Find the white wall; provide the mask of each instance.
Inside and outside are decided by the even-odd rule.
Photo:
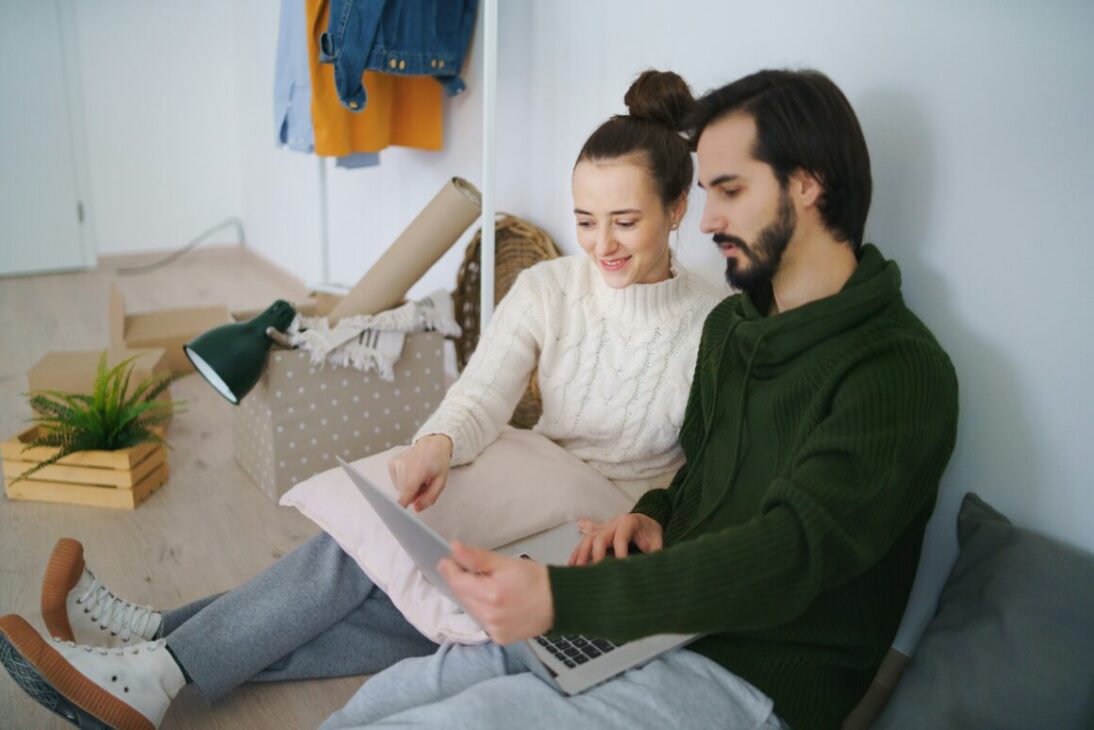
[[[677,70],[699,93],[765,66],[811,66],[825,71],[845,90],[860,117],[871,148],[876,191],[866,234],[903,267],[905,300],[930,326],[953,359],[961,381],[959,442],[943,484],[938,516],[930,528],[924,569],[899,645],[910,649],[933,608],[934,597],[955,554],[954,517],[961,495],[974,489],[1017,523],[1094,551],[1094,469],[1089,442],[1094,432],[1094,390],[1084,372],[1094,359],[1094,298],[1087,287],[1094,278],[1094,254],[1084,202],[1094,198],[1094,80],[1094,51],[1089,41],[1094,28],[1094,5],[1080,0],[1033,4],[923,0],[914,3],[804,2],[765,3],[606,1],[595,3],[535,3],[528,0],[503,7],[503,13],[523,12],[535,29],[531,45],[532,75],[522,83],[534,89],[532,121],[519,164],[529,171],[535,214],[572,249],[568,198],[569,166],[587,132],[609,114],[623,110],[622,94],[637,72],[649,66]],[[697,190],[680,244],[684,260],[716,273],[725,268],[696,227],[703,194]]]
[[[236,0],[228,5],[207,0],[184,4],[145,4],[107,0],[77,6],[77,43],[91,179],[90,212],[99,254],[174,249],[225,217],[237,215],[243,218],[248,247],[307,282],[322,281],[319,158],[276,146],[273,117],[273,83],[280,6],[276,0]],[[476,32],[464,70],[469,90],[445,101],[445,150],[435,153],[392,147],[381,154],[381,167],[347,171],[326,160],[331,281],[353,285],[448,179],[456,174],[481,185],[481,99],[482,47]],[[499,86],[519,90],[528,67],[520,60],[521,40],[531,36],[523,8],[517,13],[501,13],[501,54],[518,60],[501,68]],[[420,297],[438,288],[453,288],[470,230],[409,293]],[[519,143],[528,92],[507,93],[499,108],[500,144]],[[498,208],[522,212],[526,185],[501,185]],[[212,236],[210,242],[234,242],[234,232],[227,230]]]
[[[100,254],[175,248],[212,225],[239,212],[241,192],[235,73],[231,51],[237,33],[229,6],[215,0],[193,0],[183,3],[144,3],[120,0],[99,0],[93,3],[76,3],[76,32],[90,176],[93,234]],[[229,230],[214,240],[234,242],[234,234]]]
[[[241,216],[244,221],[249,247],[304,281],[318,281],[321,275],[318,158],[277,147],[273,107],[274,68],[277,50],[279,3],[275,0],[236,0],[232,4],[232,18],[237,30],[227,62],[235,75],[239,113],[237,121],[239,145],[236,153],[241,172]]]

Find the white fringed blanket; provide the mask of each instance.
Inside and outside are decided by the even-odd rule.
[[[367,371],[376,370],[382,379],[389,381],[394,380],[394,366],[401,354],[406,333],[422,331],[436,331],[446,336],[458,336],[461,330],[453,315],[452,299],[448,292],[440,290],[421,300],[408,302],[398,307],[373,315],[361,315],[344,318],[331,326],[325,317],[314,318],[297,316],[285,335],[291,344],[308,352],[312,363],[317,365],[325,363]]]

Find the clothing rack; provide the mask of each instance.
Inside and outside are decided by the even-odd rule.
[[[480,221],[481,238],[480,295],[480,319],[479,332],[484,333],[493,313],[494,307],[495,252],[496,241],[495,221],[495,179],[497,56],[498,35],[497,24],[498,0],[484,0],[483,118],[482,209]]]
[[[494,311],[494,293],[496,233],[494,223],[496,211],[495,194],[497,55],[498,37],[498,0],[483,0],[484,27],[482,184],[481,191],[482,200],[480,223],[481,232],[480,305],[480,333],[485,331]],[[330,247],[328,224],[328,200],[326,158],[317,156],[322,286],[309,285],[310,288],[331,288]]]

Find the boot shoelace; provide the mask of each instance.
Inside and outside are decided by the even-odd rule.
[[[70,640],[66,641],[53,636],[52,639],[55,643],[62,644],[75,648],[79,648],[88,653],[93,653],[105,656],[113,655],[117,656],[132,655],[136,655],[142,651],[154,651],[163,648],[166,643],[166,639],[159,639],[155,641],[144,642],[127,647],[103,647],[80,644]]]
[[[121,635],[123,641],[127,643],[134,634],[142,640],[146,639],[146,634],[158,614],[149,606],[137,606],[116,596],[95,577],[88,588],[77,601],[97,624],[101,630],[110,630],[112,636]]]

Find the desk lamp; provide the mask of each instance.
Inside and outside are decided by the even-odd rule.
[[[265,369],[267,354],[272,343],[287,344],[283,334],[295,318],[297,312],[289,302],[278,300],[261,313],[248,321],[220,325],[200,335],[184,346],[185,353],[195,368],[214,389],[234,405],[238,405],[240,401],[257,383]]]

